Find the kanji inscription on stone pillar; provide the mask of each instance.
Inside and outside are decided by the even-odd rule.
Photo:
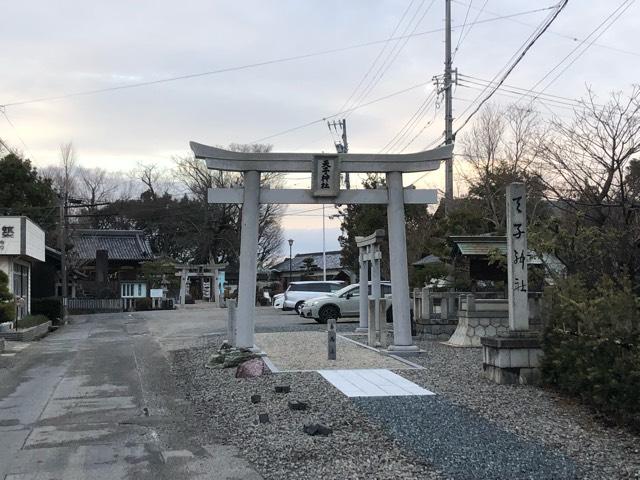
[[[508,273],[509,326],[511,331],[527,331],[529,327],[528,312],[528,276],[527,263],[528,257],[527,234],[526,199],[526,188],[524,183],[512,183],[507,188],[506,202],[507,220],[507,251]]]

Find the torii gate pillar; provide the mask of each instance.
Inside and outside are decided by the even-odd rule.
[[[243,203],[241,217],[241,242],[239,264],[239,275],[238,300],[236,314],[238,320],[236,324],[236,347],[254,348],[255,306],[257,263],[258,235],[260,180],[260,171],[245,171],[244,176]]]
[[[402,176],[402,172],[389,172],[386,176],[389,195],[387,207],[387,212],[389,235],[389,245],[390,271],[392,287],[392,308],[393,318],[394,344],[389,346],[389,350],[404,351],[416,351],[420,349],[412,343],[410,311],[406,240],[406,228]]]

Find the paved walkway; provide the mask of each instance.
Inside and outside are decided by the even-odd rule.
[[[429,391],[402,377],[386,369],[351,369],[349,370],[320,370],[319,373],[328,381],[344,394],[349,397],[374,397],[424,395],[433,395],[433,392]]]
[[[79,319],[79,323],[67,326],[14,356],[0,358],[0,401],[0,479],[13,480],[48,479],[114,479],[118,478],[161,479],[215,478],[220,479],[256,479],[261,478],[246,462],[236,456],[236,449],[227,446],[192,444],[190,432],[198,427],[190,424],[189,403],[177,397],[163,350],[150,334],[145,322],[124,314],[87,316]]]

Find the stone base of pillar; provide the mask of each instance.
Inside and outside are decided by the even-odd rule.
[[[388,345],[387,351],[396,355],[413,355],[425,353],[425,351],[420,349],[417,345]]]
[[[355,333],[360,333],[367,334],[369,330],[368,327],[358,327],[355,329]]]
[[[483,376],[499,384],[538,384],[540,380],[540,362],[542,355],[539,337],[531,332],[509,332],[508,334],[498,337],[483,337],[481,341],[483,352]]]

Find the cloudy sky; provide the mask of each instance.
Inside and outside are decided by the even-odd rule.
[[[267,136],[275,151],[333,151],[333,140],[323,119],[350,107],[358,107],[347,116],[351,152],[376,152],[385,147],[412,117],[416,123],[390,147],[393,152],[418,151],[437,141],[443,129],[443,113],[430,98],[433,76],[442,74],[444,0],[244,0],[122,1],[28,1],[3,3],[3,24],[0,34],[0,103],[12,125],[0,115],[0,137],[42,166],[56,162],[58,145],[73,141],[80,165],[126,171],[139,163],[156,162],[170,169],[172,156],[187,153],[189,140],[218,145],[253,142]],[[634,0],[572,0],[508,79],[509,86],[539,90],[560,73],[544,93],[573,98],[582,95],[587,84],[604,97],[609,91],[627,89],[640,78],[640,49],[637,45],[638,8]],[[457,0],[453,1],[453,44],[458,46],[454,66],[468,78],[455,89],[454,111],[459,125],[471,101],[480,94],[478,82],[493,79],[549,13],[554,0]],[[286,236],[297,239],[295,251],[321,250],[318,211],[285,217]],[[170,82],[44,101],[35,100],[221,70],[225,71]],[[441,187],[443,170],[420,181],[419,187]],[[337,224],[328,220],[327,248],[337,248]],[[571,113],[557,104],[545,106],[561,116]],[[271,135],[316,121],[310,125],[279,136]],[[542,84],[535,84],[564,59]],[[497,96],[495,101],[514,101],[515,97]],[[299,175],[289,185],[301,186]],[[407,38],[385,42],[390,36]],[[289,211],[305,209],[294,205]]]

